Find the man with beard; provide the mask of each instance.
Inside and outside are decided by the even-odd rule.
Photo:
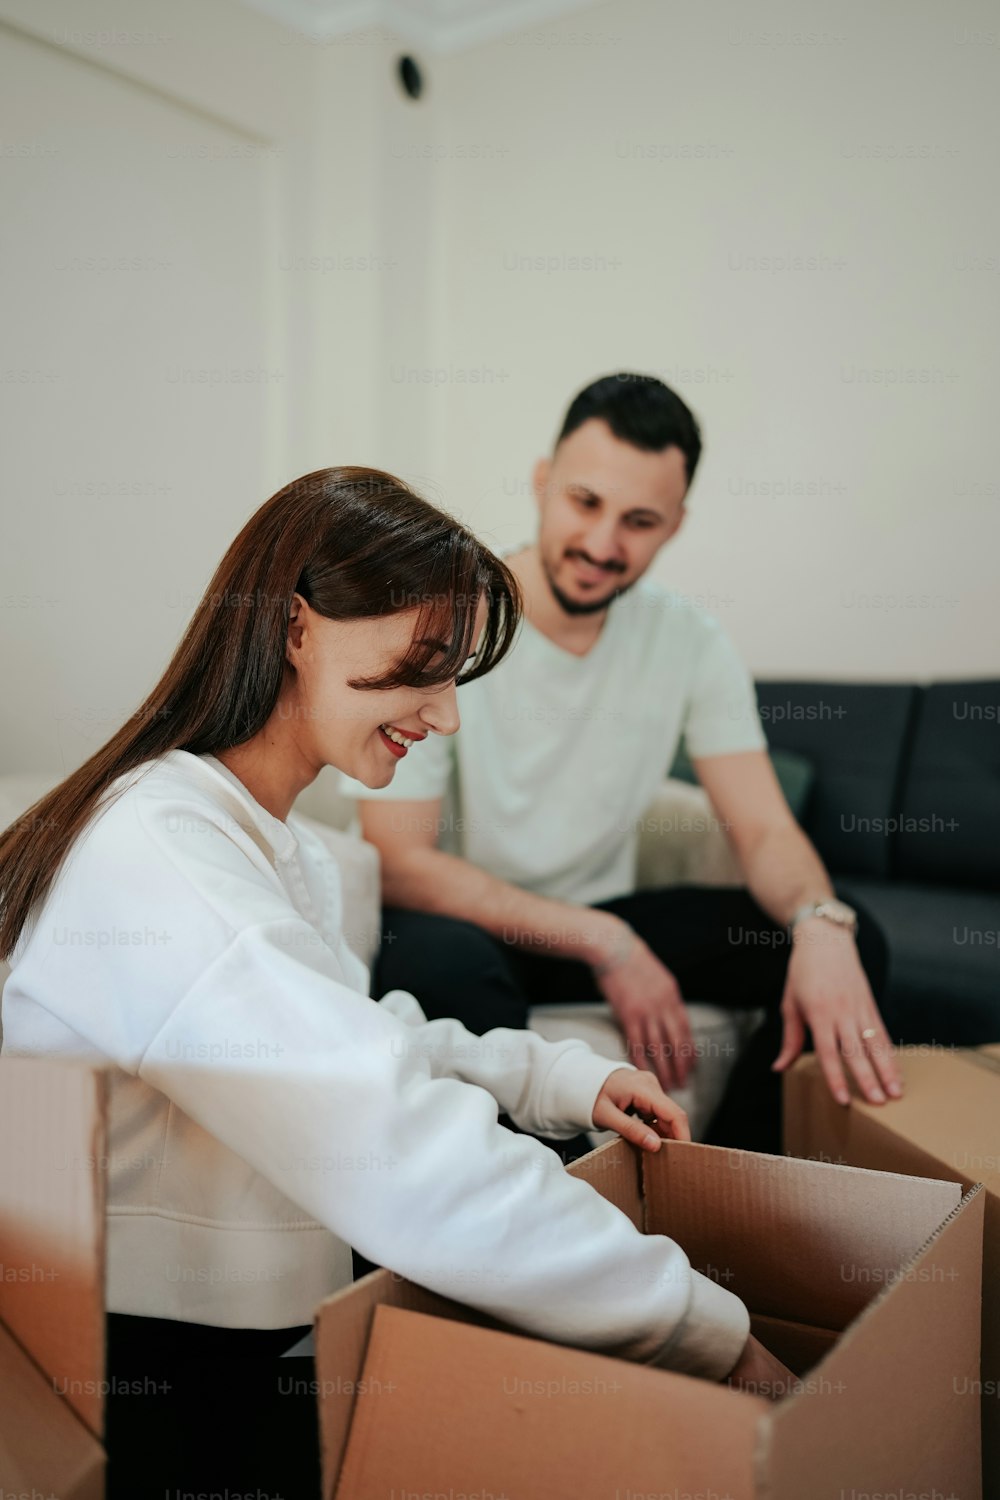
[[[535,541],[505,556],[524,592],[525,618],[520,637],[500,668],[461,690],[461,726],[452,703],[408,734],[394,780],[379,791],[348,782],[358,801],[362,831],[381,853],[384,902],[383,940],[373,976],[373,995],[401,986],[416,995],[428,1017],[456,1016],[478,1036],[495,1027],[525,1028],[531,1004],[606,1000],[627,1037],[631,1060],[653,1070],[666,1090],[683,1084],[696,1061],[684,997],[740,1009],[765,1009],[767,1018],[742,1051],[705,1137],[710,1143],[778,1153],[781,1149],[781,1074],[806,1047],[814,1046],[832,1094],[847,1103],[847,1069],[870,1102],[901,1094],[901,1074],[875,1000],[885,981],[885,942],[873,921],[838,898],[819,856],[794,819],[771,766],[750,677],[717,621],[645,575],[662,547],[678,532],[702,447],[698,423],[679,395],[652,377],[618,374],[594,381],[571,402],[551,457],[538,461],[533,478],[540,523]],[[640,821],[671,764],[681,738],[739,860],[747,888],[681,887],[634,891],[635,859]]]

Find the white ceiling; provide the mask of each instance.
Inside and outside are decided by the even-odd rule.
[[[569,12],[588,7],[594,0],[243,0],[247,4],[297,31],[325,40],[354,31],[379,27],[395,34],[415,48],[438,53],[454,52],[506,34],[551,22]]]

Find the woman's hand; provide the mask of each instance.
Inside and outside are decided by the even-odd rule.
[[[780,1400],[798,1385],[798,1377],[751,1335],[748,1339],[742,1354],[733,1369],[725,1379],[730,1387],[765,1397],[773,1401]]]
[[[658,1151],[662,1137],[690,1142],[691,1136],[686,1112],[667,1096],[649,1072],[634,1068],[621,1068],[611,1073],[602,1087],[594,1107],[592,1120],[595,1128],[615,1130],[626,1140],[652,1152]],[[636,1112],[631,1115],[625,1112],[631,1108]]]

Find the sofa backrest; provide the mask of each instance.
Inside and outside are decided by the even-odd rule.
[[[923,692],[901,792],[898,832],[894,840],[893,874],[900,879],[980,888],[1000,889],[1000,680],[936,683]]]
[[[801,822],[831,874],[864,875],[885,878],[890,874],[893,834],[906,749],[922,689],[910,684],[763,681],[756,684],[759,711],[770,747],[791,750],[807,757],[815,767],[816,777]]]

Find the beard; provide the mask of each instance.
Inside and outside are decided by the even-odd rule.
[[[543,557],[541,561],[543,571],[552,594],[564,613],[571,616],[582,616],[599,613],[605,610],[618,598],[627,592],[637,580],[634,579],[612,590],[610,594],[594,600],[577,600],[567,595],[556,583],[553,571]]]

